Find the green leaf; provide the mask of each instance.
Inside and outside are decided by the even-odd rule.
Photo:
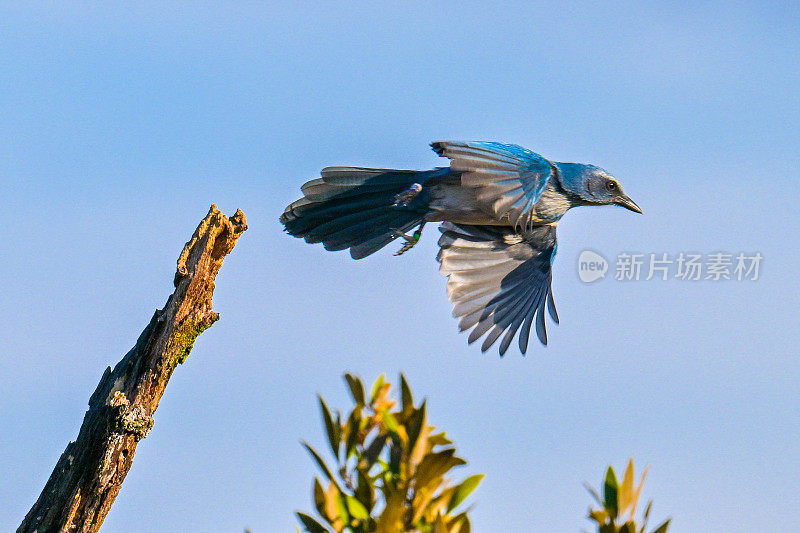
[[[400,438],[395,433],[392,437],[392,442],[390,445],[390,471],[395,475],[399,475],[401,462],[403,453],[402,442]]]
[[[671,519],[668,519],[655,530],[651,533],[666,533],[668,529]]]
[[[634,473],[634,467],[632,458],[630,458],[624,473],[622,482],[619,487],[618,494],[618,501],[619,513],[624,515],[629,508],[634,504],[634,489],[633,481]]]
[[[637,533],[635,523],[632,521],[628,521],[620,527],[619,532],[620,533]]]
[[[370,518],[369,512],[359,500],[352,496],[347,496],[346,500],[349,513],[351,516],[359,520],[366,520]]]
[[[370,398],[371,398],[370,403],[374,403],[376,401],[378,394],[383,386],[385,378],[384,374],[381,374],[372,386]]]
[[[338,517],[345,525],[349,525],[351,520],[347,505],[346,499],[344,495],[340,493],[336,499],[335,503],[338,513]]]
[[[339,443],[341,435],[341,427],[337,424],[335,424],[329,409],[321,395],[318,395],[318,398],[329,443],[334,456],[338,462]]]
[[[302,444],[312,456],[316,462],[318,466],[330,481],[336,484],[336,482],[329,468],[321,457],[307,442],[303,441]]]
[[[314,533],[330,533],[328,529],[323,526],[312,517],[304,513],[296,512],[296,515],[303,524],[307,532]]]
[[[365,406],[365,396],[363,384],[359,378],[349,373],[345,373],[345,378],[355,403],[361,406]]]
[[[616,518],[618,511],[618,482],[613,467],[609,466],[606,475],[604,485],[604,505],[606,509],[613,518]]]
[[[426,399],[421,405],[419,409],[415,410],[410,417],[406,425],[407,433],[409,442],[408,443],[408,448],[411,454],[412,453],[423,427],[424,427],[426,416]]]
[[[643,533],[646,528],[647,524],[648,523],[651,510],[653,501],[651,500],[650,500],[647,505],[644,514],[643,522],[642,527],[642,531]]]
[[[438,446],[446,446],[450,444],[453,444],[452,441],[447,438],[445,432],[440,432],[435,434],[429,435],[428,439],[428,443],[433,447]]]
[[[471,529],[471,525],[468,517],[466,512],[463,512],[450,519],[448,523],[448,530],[452,532],[461,533],[470,533]]]
[[[384,424],[389,431],[395,434],[399,434],[399,425],[397,420],[392,413],[386,410],[381,410],[380,413],[381,413]]]
[[[361,414],[359,409],[354,409],[349,416],[347,424],[349,432],[348,431],[346,442],[345,461],[355,449],[357,443],[360,430]]]
[[[355,490],[355,496],[365,507],[369,511],[375,504],[374,498],[375,500],[374,488],[367,476],[362,470],[358,470],[357,479],[358,483]]]
[[[400,377],[401,390],[402,410],[405,415],[411,412],[413,408],[413,397],[412,392],[405,377],[401,372]]]
[[[464,517],[459,530],[458,533],[471,533],[471,524],[468,517],[464,513]]]
[[[590,509],[588,514],[588,518],[595,521],[599,525],[605,524],[609,517],[608,513],[603,509]]]
[[[632,498],[632,503],[630,513],[631,517],[634,515],[638,504],[639,497],[649,469],[649,465],[644,468],[641,476],[639,484],[635,489]]]
[[[447,508],[447,512],[449,513],[459,506],[480,483],[484,476],[483,474],[478,474],[469,477],[459,484],[449,502]]]
[[[359,468],[364,470],[367,473],[378,458],[384,447],[389,436],[388,434],[384,434],[378,436],[374,439],[363,453],[361,461],[365,464],[359,466]]]
[[[315,476],[314,482],[314,486],[313,490],[314,500],[315,506],[320,515],[327,518],[326,509],[326,497],[325,492],[319,480]]]
[[[420,462],[415,473],[415,485],[418,491],[421,492],[426,489],[432,489],[427,485],[438,480],[448,472],[453,467],[466,464],[465,460],[454,456],[455,449],[448,449],[437,453],[428,453]]]

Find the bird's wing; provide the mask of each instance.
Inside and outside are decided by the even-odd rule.
[[[461,142],[442,141],[430,144],[436,153],[451,160],[450,169],[461,174],[461,185],[476,188],[476,198],[481,205],[499,219],[507,216],[513,226],[527,227],[532,223],[533,207],[540,198],[552,174],[552,163],[536,153],[516,145],[493,142]]]
[[[538,226],[519,234],[509,227],[464,225],[447,222],[440,227],[439,251],[440,273],[448,277],[447,292],[461,331],[473,328],[468,339],[469,344],[488,333],[481,348],[485,353],[505,331],[499,350],[501,356],[505,353],[520,325],[519,346],[522,353],[526,352],[531,326],[536,318],[536,333],[543,344],[547,343],[544,314],[546,304],[552,319],[558,323],[551,287],[551,265],[556,249],[556,230],[554,225]]]

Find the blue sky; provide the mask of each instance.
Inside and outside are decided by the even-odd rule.
[[[0,194],[3,199],[0,282],[0,530],[14,529],[34,502],[67,442],[76,436],[89,397],[105,367],[119,360],[170,292],[177,254],[212,202],[229,214],[242,207],[250,226],[218,276],[214,305],[223,318],[201,337],[187,362],[176,372],[103,531],[285,531],[294,528],[293,510],[310,510],[314,466],[298,443],[301,438],[321,446],[324,438],[314,395],[321,392],[332,406],[348,407],[342,373],[407,375],[417,397],[428,396],[430,421],[448,431],[469,464],[462,473],[486,472],[472,515],[475,531],[580,531],[590,499],[581,482],[598,483],[608,462],[622,468],[629,455],[651,467],[644,495],[655,499],[654,519],[673,515],[673,532],[799,531],[800,407],[797,172],[800,167],[800,10],[777,3],[514,3],[226,3],[124,4],[52,3],[0,4]],[[568,213],[561,223],[553,284],[562,324],[549,328],[550,346],[532,346],[527,356],[483,354],[458,333],[435,260],[437,232],[428,230],[419,246],[399,259],[384,251],[360,262],[283,235],[276,216],[324,166],[339,164],[424,168],[444,164],[426,145],[435,139],[482,139],[519,143],[555,160],[595,163],[615,174],[646,213],[642,217],[618,208],[584,208]],[[587,247],[613,259],[619,252],[759,252],[766,258],[756,282],[601,281],[587,286],[577,276],[577,256]]]

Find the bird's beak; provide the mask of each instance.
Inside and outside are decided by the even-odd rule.
[[[623,194],[614,201],[615,204],[623,207],[637,213],[642,214],[641,208],[628,196]]]

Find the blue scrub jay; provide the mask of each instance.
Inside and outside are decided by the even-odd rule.
[[[326,167],[320,177],[301,186],[304,197],[288,205],[280,219],[288,233],[312,243],[321,242],[327,250],[349,249],[353,259],[365,258],[400,236],[406,241],[396,255],[406,252],[418,242],[426,222],[441,222],[438,257],[441,273],[448,277],[447,292],[461,331],[472,328],[468,340],[469,344],[486,335],[481,348],[485,352],[503,335],[499,350],[502,357],[519,329],[519,349],[525,354],[534,319],[539,340],[546,345],[545,306],[554,322],[559,323],[551,288],[552,266],[556,251],[556,224],[572,206],[616,204],[638,213],[642,212],[613,176],[595,165],[554,162],[518,145],[489,142],[460,142],[444,141],[430,144],[436,153],[451,160],[449,166],[425,171],[344,167]]]

